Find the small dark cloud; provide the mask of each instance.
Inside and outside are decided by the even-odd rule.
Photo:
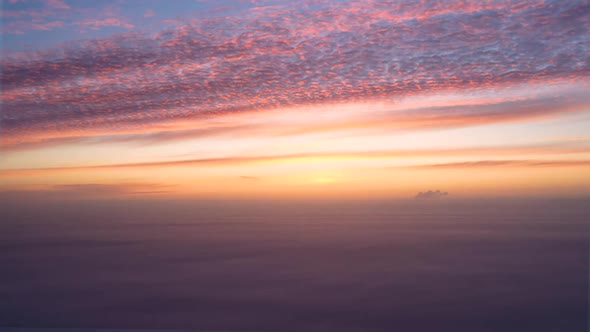
[[[429,190],[430,191],[420,192],[415,196],[415,199],[437,199],[445,197],[449,195],[449,193],[447,192],[442,191],[438,190],[433,191]]]

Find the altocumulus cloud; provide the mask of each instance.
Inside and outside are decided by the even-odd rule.
[[[14,54],[0,59],[3,109],[0,118],[5,139],[18,141],[33,136],[58,139],[64,133],[96,130],[100,128],[109,133],[132,127],[152,126],[174,120],[281,107],[338,102],[354,102],[374,98],[398,98],[418,93],[466,89],[492,88],[517,84],[564,81],[588,78],[590,63],[583,55],[589,52],[588,22],[590,7],[586,1],[521,1],[474,2],[470,4],[462,1],[418,2],[386,2],[371,1],[329,2],[320,1],[313,5],[292,6],[287,4],[250,9],[237,16],[187,19],[185,23],[150,34],[135,31],[99,39],[83,40],[37,51]],[[132,28],[136,25],[111,21],[95,21],[94,25],[121,24]]]

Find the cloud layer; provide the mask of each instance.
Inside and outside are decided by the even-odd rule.
[[[137,31],[101,39],[83,40],[38,51],[19,54],[1,59],[2,107],[1,121],[5,145],[36,138],[57,139],[66,132],[93,136],[96,131],[109,134],[131,131],[152,130],[155,126],[180,120],[231,114],[284,107],[382,99],[393,100],[420,93],[504,87],[517,84],[539,83],[576,82],[590,76],[590,5],[584,1],[544,2],[540,1],[444,2],[404,2],[356,1],[336,3],[319,2],[247,8],[235,16],[191,19],[152,35]],[[499,117],[529,116],[550,108],[536,99],[532,104],[521,101],[508,105],[479,107],[456,113],[454,109],[432,109],[425,117],[437,121],[447,116],[463,119],[493,119]],[[580,97],[565,96],[550,100],[551,111],[580,106]],[[135,25],[122,18],[86,22],[88,27],[101,27],[106,21],[132,29]]]

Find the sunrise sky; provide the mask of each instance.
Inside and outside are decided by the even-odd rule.
[[[2,46],[1,55],[0,190],[9,193],[33,193],[64,198],[180,197],[223,198],[413,198],[419,191],[444,190],[452,197],[586,197],[590,196],[590,7],[587,1],[396,1],[142,1],[4,0],[1,15]]]

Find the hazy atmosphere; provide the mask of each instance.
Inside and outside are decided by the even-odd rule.
[[[583,332],[588,330],[590,242],[590,10],[589,1],[476,1],[174,0],[4,0],[0,12],[0,328],[171,329],[197,331],[323,331]]]
[[[304,202],[212,202],[176,201],[160,202],[130,201],[16,204],[1,206],[0,216],[4,221],[0,227],[0,264],[7,268],[0,278],[0,320],[3,326],[88,328],[177,329],[196,331],[455,331],[463,332],[586,331],[588,314],[588,217],[590,209],[587,201],[461,202],[423,201],[354,203]]]

